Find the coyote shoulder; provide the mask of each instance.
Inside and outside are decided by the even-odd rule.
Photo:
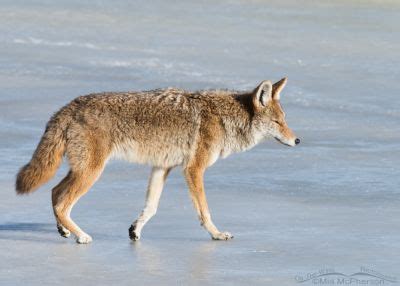
[[[172,168],[182,166],[192,199],[202,225],[210,234],[213,239],[224,240],[232,238],[229,232],[220,232],[212,222],[204,191],[203,178],[205,169],[214,163],[218,158],[227,156],[232,153],[249,149],[267,137],[274,138],[286,145],[293,146],[300,142],[286,124],[285,115],[280,104],[280,93],[286,83],[286,77],[273,84],[269,81],[263,81],[251,92],[221,91],[206,91],[190,92],[179,89],[171,88],[139,92],[113,93],[101,93],[78,97],[52,116],[30,162],[21,169],[17,176],[16,189],[18,194],[30,193],[49,180],[55,173],[65,155],[69,162],[70,170],[66,176],[52,191],[52,202],[58,230],[62,236],[67,237],[72,233],[76,236],[78,243],[88,243],[92,240],[70,217],[71,209],[81,196],[85,194],[101,174],[108,159],[113,158],[122,158],[136,163],[147,164],[153,166],[147,193],[146,203],[142,212],[129,229],[130,239],[139,240],[142,228],[156,212],[165,179]]]

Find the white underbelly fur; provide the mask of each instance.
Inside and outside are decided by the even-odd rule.
[[[182,164],[184,160],[184,156],[182,150],[172,146],[163,146],[163,148],[155,148],[152,146],[143,144],[139,144],[132,140],[115,145],[110,157],[113,158],[120,159],[135,163],[144,164],[148,164],[153,166],[166,167],[176,166]]]

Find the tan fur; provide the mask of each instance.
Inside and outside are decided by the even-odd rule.
[[[65,141],[66,143],[63,127],[69,123],[64,121],[65,119],[62,109],[57,115],[53,116],[47,125],[44,135],[42,137],[40,142],[29,163],[22,167],[17,176],[16,183],[16,190],[18,194],[27,194],[37,189],[41,185],[46,182],[52,177],[53,177],[62,160],[65,150]]]
[[[64,154],[68,158],[70,170],[67,176],[53,189],[52,196],[54,212],[61,235],[68,236],[70,231],[76,236],[79,243],[87,243],[91,241],[91,237],[82,231],[70,218],[71,209],[80,197],[85,194],[101,174],[107,160],[114,157],[153,166],[153,170],[149,186],[145,209],[131,227],[130,235],[133,240],[139,239],[141,230],[145,223],[155,214],[165,179],[170,169],[178,165],[182,165],[192,199],[201,223],[214,239],[228,239],[232,237],[228,232],[220,232],[212,222],[204,191],[203,178],[205,170],[220,157],[251,148],[265,138],[272,137],[287,145],[294,146],[296,137],[286,124],[283,111],[279,102],[280,93],[286,83],[286,78],[272,85],[271,81],[264,81],[254,90],[250,92],[220,91],[206,91],[192,92],[171,88],[140,92],[94,94],[77,98],[63,108],[52,117],[40,142],[30,162],[20,170],[17,176],[16,189],[18,194],[29,193],[51,178],[59,165]]]

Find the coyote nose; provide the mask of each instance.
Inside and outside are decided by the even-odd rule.
[[[300,143],[300,139],[298,138],[295,139],[295,144],[298,145]]]

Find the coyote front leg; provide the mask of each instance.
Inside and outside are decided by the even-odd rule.
[[[129,235],[131,239],[136,241],[140,239],[141,231],[144,226],[156,213],[166,177],[171,169],[169,168],[165,168],[153,167],[149,182],[146,198],[146,202],[143,210],[137,219],[133,223],[129,229]]]
[[[185,175],[189,188],[190,194],[202,226],[210,233],[212,239],[217,240],[228,240],[234,237],[228,232],[220,232],[217,228],[212,222],[204,190],[203,176],[204,174],[205,168],[195,164],[185,169]]]

